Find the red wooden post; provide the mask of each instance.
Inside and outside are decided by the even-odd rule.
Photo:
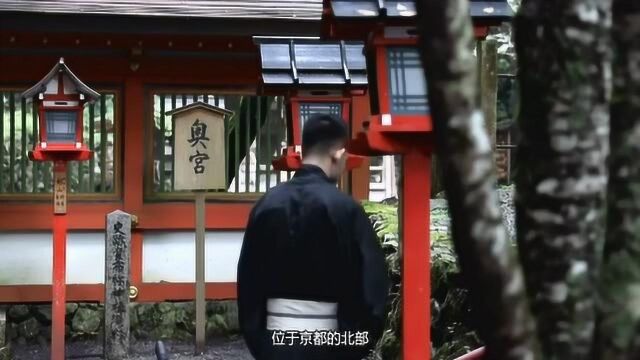
[[[54,192],[53,249],[52,310],[51,343],[51,360],[64,360],[65,356],[65,331],[66,291],[66,237],[67,229],[66,206],[67,183],[66,174],[66,161],[56,161],[54,164]]]
[[[425,149],[413,148],[403,156],[402,191],[402,221],[403,243],[402,247],[403,265],[403,329],[402,333],[403,343],[403,360],[426,360],[430,359],[430,251],[430,208],[431,154]]]

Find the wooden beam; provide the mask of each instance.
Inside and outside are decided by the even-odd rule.
[[[141,283],[137,286],[139,290],[138,297],[133,301],[140,302],[183,301],[192,301],[195,297],[195,283],[172,283],[164,282],[162,283]],[[0,302],[7,303],[46,302],[51,301],[51,285],[0,285]],[[85,302],[104,301],[104,284],[68,284],[67,289],[67,302]],[[236,299],[236,283],[206,283],[206,300]]]
[[[139,219],[138,230],[193,230],[194,209],[192,203],[184,202],[168,202],[166,203],[145,203],[140,211],[134,213]],[[51,217],[52,207],[51,203],[3,203],[0,207],[0,231],[51,231],[53,222]],[[206,229],[227,230],[243,230],[254,202],[230,202],[207,203]],[[87,230],[104,230],[104,214],[123,208],[121,202],[97,203],[82,203],[70,202],[68,206],[68,229],[76,231]]]
[[[0,13],[0,30],[31,31],[45,31],[50,33],[71,32],[96,33],[121,33],[177,35],[215,35],[238,36],[254,36],[258,28],[261,34],[267,34],[273,36],[320,36],[320,21],[314,20],[259,19],[253,18],[244,19],[187,17],[181,18],[130,16],[96,15],[57,14],[27,13]]]

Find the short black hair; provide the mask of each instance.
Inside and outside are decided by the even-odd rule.
[[[315,113],[310,116],[304,124],[302,136],[302,149],[303,155],[313,154],[320,155],[328,154],[332,149],[338,146],[345,146],[349,136],[347,124],[344,120],[337,116],[331,114],[321,113]]]

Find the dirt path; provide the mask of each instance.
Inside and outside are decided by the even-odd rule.
[[[201,356],[194,356],[192,343],[165,341],[165,346],[169,354],[168,359],[173,360],[253,360],[246,347],[243,340],[239,338],[223,339],[215,339],[209,340],[207,350],[205,354]],[[102,344],[94,341],[76,341],[67,343],[66,352],[66,359],[72,359],[97,360],[102,359]],[[19,360],[50,360],[48,345],[44,347],[37,345],[16,345],[13,347],[14,359]],[[147,341],[141,342],[137,341],[131,343],[131,355],[128,360],[156,360],[154,353],[155,342],[151,341]]]

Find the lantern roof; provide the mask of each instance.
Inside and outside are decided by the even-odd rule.
[[[384,17],[393,18],[414,17],[417,13],[415,0],[329,0],[330,5],[333,15],[337,18],[371,18]],[[491,1],[477,0],[470,0],[470,15],[474,18],[509,18],[513,16],[513,10],[506,0]]]
[[[202,109],[214,112],[223,115],[232,115],[234,112],[230,110],[212,105],[201,101],[197,101],[192,103],[185,106],[168,111],[165,115],[170,116],[189,111],[197,109]]]
[[[48,85],[53,82],[57,83],[59,74],[62,73],[65,80],[68,79],[75,85],[75,89],[78,93],[82,94],[88,98],[90,102],[92,102],[100,98],[100,94],[95,91],[81,81],[66,65],[62,57],[58,62],[50,71],[47,75],[36,84],[21,94],[22,98],[32,98],[38,95],[38,94],[47,92]]]
[[[365,44],[360,41],[322,41],[314,38],[254,37],[254,42],[259,46],[262,74],[262,80],[265,85],[286,85],[298,87],[328,86],[343,87],[366,87],[368,83],[364,50]]]

